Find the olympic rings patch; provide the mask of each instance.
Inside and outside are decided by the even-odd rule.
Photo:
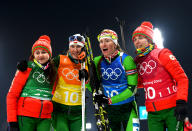
[[[67,80],[72,80],[77,79],[75,80],[80,81],[78,78],[79,76],[79,70],[78,69],[74,69],[72,70],[68,68],[64,68],[62,72],[63,76],[65,76]]]
[[[48,78],[46,78],[43,72],[41,73],[37,71],[33,73],[32,77],[38,81],[40,83],[48,82],[47,83],[50,84],[50,82],[48,80]]]
[[[121,69],[119,68],[115,68],[114,70],[111,68],[107,68],[106,70],[103,68],[101,68],[102,76],[103,79],[106,80],[110,79],[113,80],[117,80],[118,78],[122,73]]]
[[[156,68],[156,62],[152,60],[151,60],[147,62],[142,62],[142,63],[137,65],[137,68],[140,75],[144,75],[145,73],[149,74],[153,72],[152,71]]]

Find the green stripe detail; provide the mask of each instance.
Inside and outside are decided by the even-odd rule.
[[[33,48],[32,53],[33,54],[35,49],[38,48],[42,48],[46,50],[47,51],[49,52],[47,53],[51,56],[52,56],[50,51],[47,49],[49,48],[47,48],[43,46],[37,46]]]
[[[150,37],[145,34],[141,33],[135,33],[134,35],[133,33],[132,40],[134,36],[137,35],[143,35],[149,39],[153,42],[153,41]]]

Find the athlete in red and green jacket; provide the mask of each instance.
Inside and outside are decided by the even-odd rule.
[[[153,25],[149,22],[143,22],[133,33],[132,39],[136,49],[137,49],[137,57],[134,59],[137,65],[137,69],[139,77],[139,82],[138,87],[143,87],[145,91],[145,102],[146,108],[148,112],[148,123],[149,131],[163,131],[165,127],[170,131],[175,131],[176,129],[177,121],[183,121],[187,114],[187,108],[188,86],[188,79],[184,71],[179,63],[175,57],[170,50],[166,49],[161,49],[157,48],[153,41]],[[179,129],[182,130],[181,123]]]
[[[52,54],[51,46],[49,37],[44,35],[39,38],[34,44],[32,48],[32,54],[29,62],[23,63],[23,68],[28,67],[23,71],[17,71],[13,80],[11,86],[7,95],[7,120],[10,126],[10,131],[35,131],[33,130],[40,131],[45,131],[50,130],[51,120],[50,120],[53,109],[53,105],[51,101],[52,86],[54,81],[54,77],[56,73],[52,64],[50,61]],[[23,69],[20,66],[20,70]]]

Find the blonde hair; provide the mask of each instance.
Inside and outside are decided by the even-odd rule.
[[[116,47],[117,50],[121,52],[124,52],[124,50],[120,47],[119,42]]]

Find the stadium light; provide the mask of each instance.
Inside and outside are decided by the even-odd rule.
[[[154,28],[154,37],[153,35],[154,42],[157,46],[159,48],[164,48],[162,34],[161,36],[161,32],[158,28]]]

